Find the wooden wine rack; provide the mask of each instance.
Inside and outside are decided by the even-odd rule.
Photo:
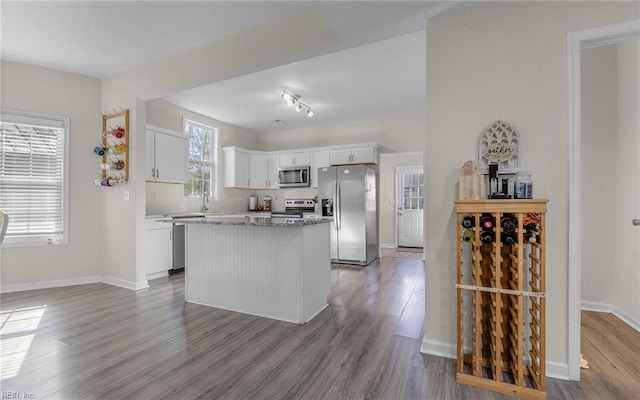
[[[546,199],[526,200],[456,200],[457,250],[457,382],[527,399],[546,399],[545,359],[545,232]],[[501,239],[503,232],[500,222],[503,216],[512,217],[517,221],[513,244],[503,243]],[[493,229],[494,239],[492,243],[484,243],[480,237],[483,230],[480,222],[483,215],[492,217],[495,222]],[[526,217],[534,215],[538,220],[537,240],[534,244],[526,240],[524,222]],[[467,233],[462,226],[462,219],[469,215],[474,221],[474,227]]]

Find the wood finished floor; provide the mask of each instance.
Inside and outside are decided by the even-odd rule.
[[[210,308],[184,302],[184,278],[179,276],[153,281],[151,288],[136,292],[103,284],[97,284],[5,294],[1,296],[2,392],[30,393],[34,399],[417,399],[506,399],[510,397],[455,383],[455,360],[420,354],[424,308],[424,268],[419,254],[390,252],[366,268],[334,265],[332,269],[332,291],[329,307],[307,324],[302,326]],[[584,372],[581,383],[549,380],[548,399],[622,399],[638,393],[638,332],[606,329],[616,322],[587,316],[585,325],[593,325],[595,332],[585,334],[585,343],[605,341],[594,354],[585,352],[593,368]],[[611,369],[609,353],[615,353],[623,363],[616,371],[618,379],[603,378],[596,366]]]

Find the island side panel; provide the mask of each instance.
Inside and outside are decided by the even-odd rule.
[[[330,246],[330,232],[328,223],[313,225],[303,227],[303,274],[302,278],[303,282],[303,310],[305,323],[310,320],[328,306],[328,299],[331,289],[331,269]]]
[[[302,284],[302,227],[270,227],[235,225],[203,224],[187,224],[187,266],[185,270],[185,300],[191,302],[244,313],[297,323],[302,323]]]

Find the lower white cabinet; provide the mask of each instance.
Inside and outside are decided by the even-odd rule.
[[[168,270],[172,268],[172,224],[156,221],[148,218],[145,222],[145,272],[147,280],[157,278],[168,275]]]

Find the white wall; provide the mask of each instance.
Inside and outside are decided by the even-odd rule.
[[[608,2],[495,2],[435,18],[427,22],[427,125],[425,157],[426,208],[426,302],[423,351],[455,357],[456,319],[455,274],[455,229],[453,201],[456,197],[455,186],[458,171],[466,159],[476,159],[476,144],[478,136],[487,125],[497,119],[507,120],[521,133],[521,165],[533,173],[535,198],[549,198],[547,225],[547,375],[567,378],[567,307],[568,215],[566,37],[569,32],[636,18],[640,15],[638,3]]]
[[[637,184],[640,180],[640,163],[638,159],[640,142],[638,116],[639,70],[639,40],[626,43],[602,46],[582,50],[581,63],[582,95],[582,205],[582,274],[581,297],[583,308],[612,312],[636,328],[640,329],[640,236],[638,228],[631,225],[630,220],[640,214],[640,191]]]
[[[631,219],[640,218],[640,118],[639,114],[640,106],[640,40],[617,45],[618,49],[618,144],[616,157],[617,167],[617,186],[616,197],[618,201],[615,217],[617,238],[615,245],[615,261],[616,269],[614,305],[620,311],[617,313],[640,330],[640,227],[631,225]]]
[[[582,207],[581,301],[591,303],[612,304],[615,291],[614,281],[613,262],[616,239],[615,219],[613,217],[618,199],[615,192],[617,184],[616,180],[617,126],[617,56],[616,45],[608,45],[581,50],[581,102],[582,165],[581,189]]]
[[[390,118],[354,121],[301,129],[276,131],[264,134],[259,137],[259,145],[262,150],[282,150],[287,149],[356,143],[377,142],[380,146],[380,152],[405,152],[424,151],[424,146],[425,114],[412,115]]]
[[[70,210],[69,245],[11,248],[4,248],[2,254],[1,280],[3,289],[29,288],[31,283],[88,277],[103,274],[104,254],[102,244],[109,238],[101,228],[102,210],[104,195],[110,188],[95,187],[94,180],[100,176],[100,159],[91,151],[101,140],[102,122],[100,100],[100,83],[98,79],[9,62],[2,62],[1,87],[1,106],[8,109],[66,116],[70,117],[70,152],[69,167],[70,191],[69,204]]]

